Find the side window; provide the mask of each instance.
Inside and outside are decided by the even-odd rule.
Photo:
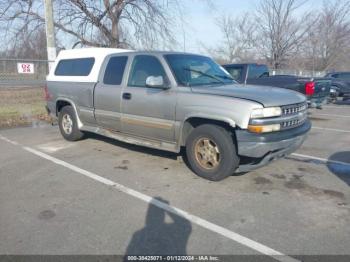
[[[264,65],[255,65],[253,64],[248,66],[248,79],[254,79],[269,76],[269,72],[267,67]]]
[[[242,68],[234,67],[229,67],[225,69],[229,72],[233,79],[237,81],[237,80],[239,81],[241,79],[242,75]]]
[[[152,76],[153,76],[157,77],[162,76],[165,83],[167,80],[166,74],[160,62],[156,57],[148,55],[139,55],[134,57],[134,59],[132,64],[128,81],[128,86],[142,87],[146,87],[146,81],[147,77]]]
[[[119,56],[115,57],[111,57],[108,62],[105,72],[103,82],[104,84],[115,85],[120,85],[122,81],[123,76],[127,60],[127,56]]]
[[[94,58],[79,58],[77,59],[66,59],[60,60],[55,70],[55,75],[60,76],[87,76],[89,75],[94,64],[95,60]]]

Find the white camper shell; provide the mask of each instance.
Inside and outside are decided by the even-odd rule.
[[[49,74],[47,77],[47,81],[80,82],[97,82],[102,63],[108,55],[125,52],[132,52],[132,50],[113,48],[81,48],[83,49],[78,49],[62,50],[57,57],[53,65],[50,70]],[[85,76],[69,76],[57,75],[55,74],[57,67],[62,60],[78,59],[76,58],[93,58],[94,62],[93,66],[89,74]]]

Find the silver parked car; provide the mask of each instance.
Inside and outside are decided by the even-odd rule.
[[[178,153],[183,146],[186,150],[186,155],[191,168],[196,174],[209,180],[218,181],[236,172],[246,172],[265,165],[274,159],[282,157],[296,150],[303,142],[311,126],[307,116],[306,96],[293,91],[270,87],[254,86],[243,87],[232,79],[225,69],[208,57],[194,54],[171,52],[140,52],[117,49],[95,48],[61,51],[47,78],[47,111],[57,117],[61,134],[66,139],[72,141],[81,139],[85,132],[92,132],[129,143]]]

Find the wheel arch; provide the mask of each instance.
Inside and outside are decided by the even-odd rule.
[[[181,146],[185,146],[187,138],[193,129],[194,129],[198,126],[204,124],[211,124],[223,127],[232,133],[235,143],[236,141],[235,130],[237,127],[234,121],[226,119],[211,117],[196,116],[193,116],[186,118],[182,126],[181,132],[180,135],[180,144]]]
[[[57,117],[60,111],[61,111],[63,107],[68,106],[72,106],[74,110],[76,119],[77,119],[78,128],[81,129],[79,128],[83,127],[83,124],[80,119],[77,108],[75,104],[71,99],[67,98],[57,98],[55,103],[56,105],[56,115]]]

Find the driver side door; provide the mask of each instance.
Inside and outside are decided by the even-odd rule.
[[[156,140],[171,142],[175,142],[175,123],[176,93],[173,88],[170,88],[169,80],[161,60],[165,63],[163,59],[154,55],[136,55],[133,60],[130,70],[127,85],[123,90],[121,104],[122,118],[122,132],[129,134]],[[158,77],[162,76],[164,83],[164,87],[151,87],[146,85],[146,80],[149,76]]]

